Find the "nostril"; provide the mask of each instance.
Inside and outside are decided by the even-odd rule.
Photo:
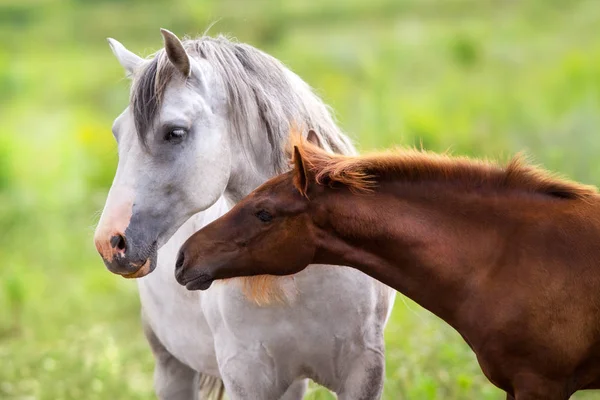
[[[123,235],[117,234],[119,235],[112,236],[110,240],[110,243],[112,247],[120,251],[125,251],[126,249],[126,243],[125,239]]]
[[[178,270],[182,268],[184,261],[185,257],[183,252],[180,252],[176,262],[175,269]]]

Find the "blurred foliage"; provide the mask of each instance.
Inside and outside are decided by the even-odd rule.
[[[139,327],[136,286],[106,272],[92,245],[92,231],[117,165],[116,147],[110,133],[111,122],[127,106],[128,82],[105,42],[107,35],[118,39],[134,51],[146,56],[161,45],[160,26],[181,34],[200,35],[211,22],[218,21],[210,33],[226,32],[279,58],[311,84],[335,110],[341,124],[364,149],[402,145],[503,159],[523,149],[548,168],[587,183],[600,184],[600,134],[597,130],[600,120],[600,2],[577,0],[388,0],[252,1],[0,0],[0,92],[0,378],[1,399],[152,399],[152,359]],[[499,399],[504,397],[485,378],[458,334],[408,300],[400,297],[388,328],[386,399]],[[310,399],[332,398],[325,390],[312,387]],[[599,393],[577,395],[578,399],[600,398]]]

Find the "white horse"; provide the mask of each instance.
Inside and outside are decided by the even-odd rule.
[[[159,399],[197,399],[206,394],[206,387],[225,389],[230,399],[302,399],[309,378],[337,393],[340,399],[380,399],[384,375],[384,351],[383,330],[392,307],[395,291],[351,268],[311,268],[290,278],[260,277],[224,281],[205,292],[189,292],[174,280],[174,263],[179,246],[195,231],[227,211],[231,205],[273,175],[287,169],[286,141],[292,124],[305,131],[315,128],[322,146],[333,152],[354,153],[352,145],[335,124],[327,108],[306,83],[272,57],[248,45],[235,43],[223,37],[181,41],[172,33],[162,29],[165,47],[148,59],[142,59],[111,38],[112,51],[133,81],[129,106],[115,121],[113,128],[119,151],[119,165],[94,237],[96,245],[110,272],[138,279],[144,330],[156,359],[155,388]]]

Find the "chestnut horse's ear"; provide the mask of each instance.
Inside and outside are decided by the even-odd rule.
[[[323,148],[321,141],[318,136],[316,132],[312,129],[310,129],[307,135],[307,141],[320,148]]]
[[[307,197],[308,183],[308,172],[306,168],[300,152],[298,147],[294,145],[293,163],[294,161],[294,174],[293,181],[294,185],[301,194],[305,197]]]

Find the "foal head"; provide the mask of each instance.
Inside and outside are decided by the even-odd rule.
[[[293,170],[269,180],[241,201],[228,213],[191,236],[181,248],[176,264],[176,280],[190,290],[207,289],[214,280],[242,276],[250,276],[266,274],[275,275],[287,275],[299,272],[305,268],[312,262],[316,250],[311,209],[318,204],[313,197],[324,188],[317,185],[314,171],[303,154],[307,149],[328,156],[326,152],[311,144],[302,144],[299,139],[297,145],[293,149]],[[316,141],[316,135],[311,130],[307,139],[312,142]]]

